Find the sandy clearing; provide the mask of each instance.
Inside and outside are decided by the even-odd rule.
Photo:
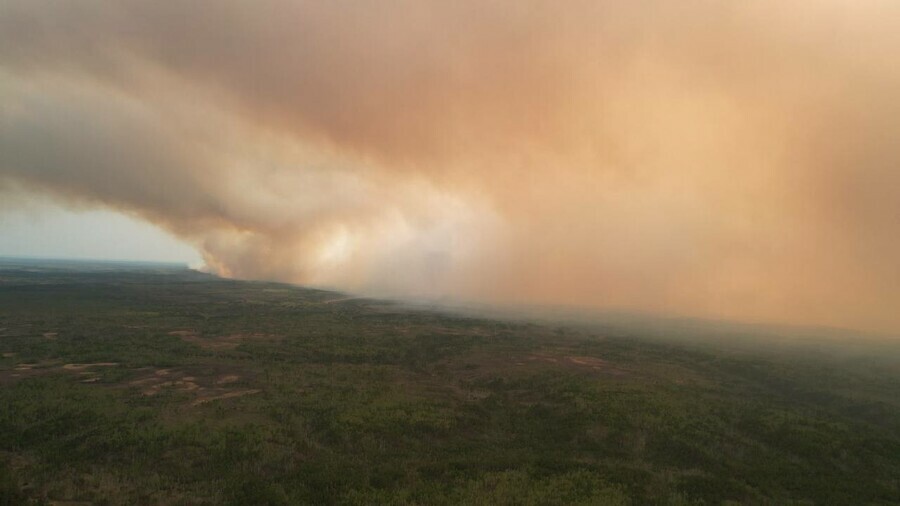
[[[62,366],[62,369],[69,370],[82,370],[93,367],[110,367],[119,365],[119,363],[107,362],[102,362],[98,363],[82,363],[84,364],[74,363],[66,364]]]
[[[258,389],[249,389],[245,390],[239,390],[225,393],[220,395],[207,397],[199,398],[192,402],[191,405],[195,406],[210,402],[249,395],[255,394],[262,391]]]
[[[216,380],[216,384],[226,384],[235,382],[239,380],[241,378],[237,375],[225,375],[223,376],[222,376]]]
[[[193,391],[203,389],[198,385],[191,381],[176,380],[174,381],[168,381],[151,386],[143,391],[142,393],[147,396],[153,396],[160,392],[163,388],[172,387],[184,391]]]
[[[128,384],[132,386],[138,386],[146,384],[152,382],[158,381],[158,377],[150,377],[148,378],[142,378],[135,380],[129,382]]]

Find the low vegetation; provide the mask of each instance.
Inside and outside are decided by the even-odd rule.
[[[187,270],[157,266],[42,266],[6,263],[0,269],[0,504],[485,504],[900,504],[900,374],[894,347],[847,355],[810,344],[776,351],[711,341],[689,343],[591,327],[462,316],[281,284],[225,280]]]

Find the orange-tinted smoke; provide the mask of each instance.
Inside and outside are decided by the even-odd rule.
[[[758,321],[835,325],[898,332],[900,326],[900,72],[900,5],[890,0],[856,2],[604,1],[375,2],[89,0],[73,3],[33,0],[6,0],[0,7],[0,186],[7,192],[50,193],[74,205],[103,205],[138,214],[198,246],[209,266],[225,275],[320,284],[379,294],[444,296],[497,302],[571,304]]]

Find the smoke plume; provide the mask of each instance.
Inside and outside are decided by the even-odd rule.
[[[900,3],[893,0],[784,2],[682,1],[433,1],[143,0],[1,0],[0,13],[0,198],[43,193],[70,205],[108,207],[142,217],[195,245],[210,268],[224,275],[326,285],[364,293],[441,296],[493,302],[571,304],[745,320],[848,326],[896,332],[900,327]]]

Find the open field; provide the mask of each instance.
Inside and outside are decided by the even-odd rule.
[[[750,346],[712,339],[688,342],[633,330],[472,317],[278,284],[224,280],[176,267],[6,263],[0,268],[0,504],[374,504],[899,504],[900,496],[900,354],[896,345],[881,343],[824,345],[809,339],[789,347],[772,335]]]

